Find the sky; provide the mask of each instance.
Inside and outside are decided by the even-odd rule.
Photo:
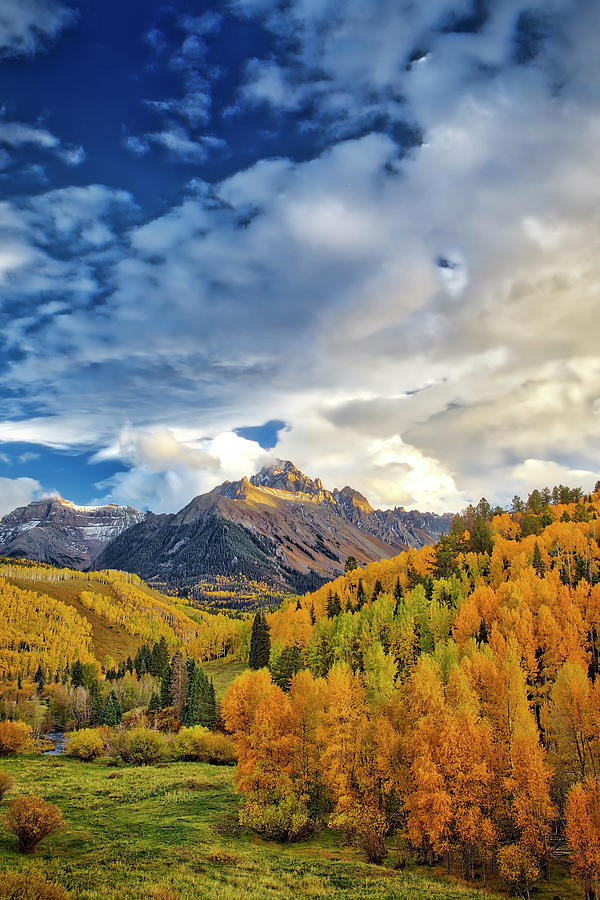
[[[377,506],[453,512],[482,497],[503,504],[540,486],[563,483],[590,489],[600,475],[600,165],[600,4],[595,0],[227,0],[215,3],[143,0],[1,0],[0,19],[0,514],[54,492],[81,504],[110,502],[175,512],[201,491],[254,472],[275,458],[289,459],[331,489],[350,484]]]

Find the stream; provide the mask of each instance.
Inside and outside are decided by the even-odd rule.
[[[68,737],[65,732],[59,731],[53,731],[44,735],[45,739],[53,743],[53,749],[45,751],[45,755],[59,755],[64,752]]]

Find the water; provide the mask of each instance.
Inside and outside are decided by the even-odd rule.
[[[59,755],[63,753],[65,749],[67,741],[67,735],[60,730],[44,734],[45,739],[51,741],[53,745],[53,749],[45,751],[45,755]]]

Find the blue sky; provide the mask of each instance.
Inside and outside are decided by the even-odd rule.
[[[250,474],[274,456],[288,458],[332,488],[351,483],[378,505],[454,510],[484,494],[498,501],[547,483],[593,484],[598,475],[600,416],[598,199],[599,75],[597,45],[600,9],[593,0],[426,0],[414,5],[382,0],[230,0],[217,3],[3,0],[0,27],[0,513],[54,491],[80,503],[112,501],[171,512],[221,481]]]

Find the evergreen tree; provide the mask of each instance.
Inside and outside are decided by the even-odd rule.
[[[380,580],[381,579],[377,579],[374,586],[371,599],[372,602],[376,601],[379,595],[379,594],[383,592],[383,586]]]
[[[332,595],[330,591],[327,602],[327,614],[329,618],[335,618],[341,611],[341,604],[339,594],[336,592]]]
[[[40,691],[42,690],[45,684],[45,679],[44,672],[40,664],[38,667],[34,676],[34,680],[37,685],[37,690]]]
[[[545,573],[545,565],[542,557],[540,548],[538,542],[536,541],[533,554],[532,561],[532,565],[539,577],[544,577]]]
[[[83,668],[80,660],[77,658],[71,667],[71,684],[74,689],[83,685]]]
[[[159,694],[153,690],[148,707],[148,714],[152,716],[156,715],[160,710],[161,706]]]
[[[364,605],[366,600],[366,595],[362,581],[362,579],[359,579],[357,590],[356,607],[357,611],[360,611]]]
[[[93,679],[89,686],[90,714],[90,725],[100,724],[103,707],[100,685],[97,679]]]
[[[17,676],[17,689],[20,690],[22,689],[22,675],[20,671]]]
[[[201,699],[201,710],[200,723],[206,727],[211,728],[215,726],[217,718],[217,709],[216,698],[213,681],[205,676],[202,686]]]
[[[352,554],[346,559],[345,568],[345,573],[352,571],[357,568],[358,568],[358,564],[356,559]]]
[[[424,585],[425,595],[428,602],[431,602],[433,598],[434,581],[430,574],[425,580]]]
[[[269,627],[263,610],[259,610],[255,616],[253,623],[250,642],[249,663],[250,668],[255,669],[259,669],[268,666],[270,655],[270,644]]]
[[[109,727],[116,727],[121,721],[123,713],[121,705],[115,691],[112,689],[106,701],[100,717],[100,723],[108,726]]]
[[[302,660],[300,648],[297,645],[285,647],[276,661],[271,673],[273,681],[285,692],[289,691],[292,677],[302,668]]]

